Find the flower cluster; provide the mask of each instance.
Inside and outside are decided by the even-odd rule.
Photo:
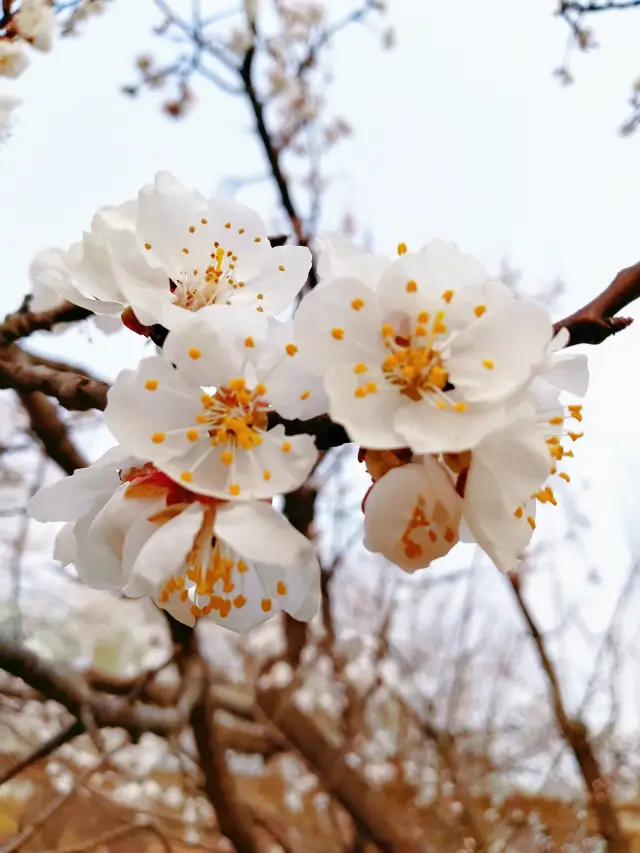
[[[312,265],[306,247],[272,246],[257,214],[233,200],[205,198],[163,172],[132,201],[99,211],[81,240],[68,250],[50,249],[36,257],[31,272],[40,297],[65,298],[162,345],[155,354],[120,374],[110,392],[105,418],[119,445],[87,469],[37,493],[28,506],[33,518],[66,522],[57,539],[56,557],[74,563],[82,580],[90,586],[150,598],[186,624],[205,616],[240,632],[283,610],[304,621],[315,615],[319,597],[319,568],[312,545],[272,505],[273,497],[298,489],[310,475],[318,456],[312,433],[287,434],[286,423],[329,415],[357,444],[373,483],[364,501],[365,545],[408,571],[427,566],[462,540],[476,540],[502,571],[513,568],[534,530],[536,501],[555,503],[550,477],[569,479],[562,463],[572,454],[564,442],[580,436],[564,427],[567,416],[581,421],[581,407],[560,405],[560,390],[584,394],[587,378],[585,357],[562,352],[566,334],[555,336],[547,311],[520,300],[453,245],[436,240],[415,254],[400,243],[395,261],[363,253],[337,236],[319,242],[318,286],[302,299],[292,321],[278,318],[298,297]]]
[[[0,76],[15,78],[21,75],[29,63],[29,59],[23,48],[25,42],[38,51],[49,52],[52,46],[55,23],[55,14],[51,3],[47,0],[22,0],[19,11],[10,17],[5,36],[0,38]]]
[[[585,355],[561,352],[569,337],[565,329],[554,337],[550,316],[539,306],[516,299],[508,287],[491,279],[479,261],[463,254],[452,244],[435,240],[415,254],[400,243],[397,260],[389,262],[355,250],[339,239],[326,244],[320,271],[326,278],[302,303],[294,321],[303,361],[323,379],[332,419],[344,425],[350,437],[362,447],[361,454],[374,483],[364,501],[366,548],[383,554],[406,571],[422,568],[449,552],[459,540],[478,542],[502,571],[513,570],[535,527],[535,502],[556,503],[550,478],[571,479],[562,464],[574,454],[567,445],[582,435],[565,426],[566,419],[582,420],[580,405],[561,406],[561,390],[583,396],[589,382]]]

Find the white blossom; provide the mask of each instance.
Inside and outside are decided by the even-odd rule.
[[[430,456],[423,462],[414,462],[389,471],[374,484],[365,501],[365,532],[364,545],[368,550],[382,554],[405,571],[410,572],[427,566],[436,559],[447,554],[458,541],[458,531],[461,515],[460,499],[444,466]]]
[[[55,13],[48,0],[22,0],[21,7],[14,20],[19,34],[36,49],[45,52],[50,51],[53,43],[53,36],[55,25]]]
[[[142,188],[136,200],[98,211],[89,233],[85,232],[82,243],[72,246],[64,260],[71,272],[72,283],[82,296],[81,304],[88,299],[96,313],[114,313],[114,306],[132,308],[138,322],[144,326],[158,324],[170,330],[185,320],[185,314],[209,306],[250,308],[265,317],[279,314],[289,306],[305,283],[311,264],[310,250],[297,246],[271,247],[263,221],[250,209],[232,199],[205,199],[198,191],[185,189],[171,174],[160,172],[152,184]],[[59,270],[54,269],[48,277],[60,280]],[[69,291],[64,297],[77,301]],[[39,275],[43,280],[48,274],[43,270]]]
[[[12,78],[17,78],[28,67],[29,59],[24,51],[23,46],[19,41],[0,40],[0,76],[4,76]]]
[[[317,460],[314,438],[306,434],[287,437],[282,424],[269,429],[269,377],[253,367],[249,359],[256,343],[267,331],[259,316],[245,308],[223,313],[209,306],[166,338],[162,355],[142,360],[136,371],[122,371],[109,393],[106,420],[115,438],[138,455],[150,460],[175,481],[201,494],[219,498],[262,499],[290,491],[302,485]]]
[[[150,463],[122,468],[125,458],[121,448],[114,448],[95,465],[38,492],[29,504],[29,513],[39,520],[68,521],[67,532],[75,540],[71,554],[81,580],[91,588],[117,590],[130,597],[149,597],[183,623],[193,625],[198,618],[207,617],[232,630],[243,632],[284,610],[300,620],[310,620],[316,613],[320,595],[319,566],[311,543],[266,501],[227,502],[214,500],[179,487]]]
[[[301,342],[300,352],[310,368],[322,376],[330,400],[329,415],[344,426],[352,439],[363,446],[381,449],[408,446],[416,453],[455,452],[471,448],[492,431],[502,418],[501,405],[528,383],[545,358],[553,331],[548,313],[536,305],[513,299],[504,286],[491,281],[480,262],[459,252],[454,245],[435,240],[419,253],[409,255],[401,244],[399,258],[384,269],[374,292],[362,275],[329,279],[305,297],[295,317],[296,338]]]

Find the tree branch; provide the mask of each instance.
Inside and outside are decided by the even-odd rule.
[[[188,680],[190,671],[197,670],[200,674],[201,688],[197,700],[192,706],[190,720],[200,767],[204,777],[203,790],[215,811],[220,830],[234,845],[237,853],[260,853],[254,836],[252,816],[238,799],[233,778],[229,772],[223,747],[219,740],[214,715],[215,708],[212,698],[209,670],[200,653],[196,631],[184,625],[165,612],[173,643],[183,648],[177,659],[178,666],[184,681]]]
[[[0,389],[14,389],[20,393],[41,392],[56,399],[64,408],[73,411],[105,410],[107,401],[107,392],[109,387],[107,383],[72,372],[62,372],[40,365],[31,365],[25,362],[12,362],[3,357],[4,353],[0,349]]]
[[[34,392],[28,393],[18,392],[19,399],[29,417],[31,431],[40,441],[47,456],[59,465],[66,474],[70,475],[79,468],[87,467],[88,463],[69,437],[68,429],[59,416],[55,405],[41,392]]]
[[[124,729],[134,736],[147,732],[164,735],[179,731],[184,727],[201,688],[196,679],[184,685],[176,708],[159,708],[155,706],[130,703],[128,699],[93,692],[82,678],[40,658],[23,646],[4,637],[0,637],[0,668],[21,679],[39,693],[61,704],[77,719],[85,719],[87,709],[98,727],[115,727]]]
[[[258,704],[265,715],[283,734],[316,772],[326,791],[333,794],[350,814],[366,836],[371,838],[382,853],[425,853],[424,837],[416,837],[413,827],[402,821],[391,803],[368,785],[361,775],[348,764],[344,748],[328,741],[314,720],[303,713],[291,699],[290,692],[270,687],[259,689],[257,697]]]
[[[536,648],[539,660],[548,683],[555,717],[559,729],[573,753],[588,793],[597,821],[599,833],[606,842],[608,853],[628,853],[628,844],[619,822],[617,813],[608,791],[602,770],[592,747],[585,724],[580,720],[569,717],[565,709],[559,682],[554,666],[547,651],[544,639],[522,594],[521,581],[513,572],[508,578],[516,603],[528,627]]]
[[[12,765],[0,774],[0,786],[13,778],[31,766],[52,754],[59,748],[84,732],[84,726],[81,721],[76,720],[60,731],[32,750],[29,754]]]
[[[570,334],[569,346],[586,343],[591,344],[600,344],[609,337],[626,328],[633,322],[632,318],[621,318],[613,316],[640,297],[640,262],[620,271],[609,286],[598,296],[586,305],[554,325],[555,332],[566,327]]]
[[[64,302],[59,306],[44,312],[34,313],[27,311],[20,311],[7,315],[0,325],[0,346],[6,346],[37,331],[48,331],[57,324],[75,322],[85,319],[92,315],[91,311],[68,302]]]

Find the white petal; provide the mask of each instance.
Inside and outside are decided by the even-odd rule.
[[[192,606],[192,602],[188,599],[184,602],[178,597],[174,595],[170,597],[168,601],[164,602],[156,598],[154,601],[157,607],[165,611],[175,619],[180,622],[191,627],[195,626],[196,620],[191,610]]]
[[[557,388],[568,392],[577,396],[584,397],[588,389],[589,381],[589,374],[588,359],[585,353],[565,352],[556,352],[551,358],[549,366],[542,374],[542,378]]]
[[[382,276],[378,288],[381,305],[387,313],[400,312],[416,317],[420,312],[427,312],[433,317],[437,312],[444,311],[448,323],[456,318],[463,303],[459,298],[465,290],[473,292],[476,303],[481,301],[482,292],[481,288],[488,277],[483,265],[476,259],[460,252],[454,244],[436,240],[429,244],[419,253],[404,254],[391,264]]]
[[[74,532],[76,551],[74,557],[74,563],[80,579],[83,583],[93,589],[120,591],[126,582],[122,570],[121,555],[113,550],[112,543],[101,534],[102,529],[98,528],[98,536],[92,531],[93,523],[102,511],[103,507],[99,506],[75,523]]]
[[[498,524],[506,512],[511,514],[541,488],[550,473],[552,461],[545,439],[545,432],[541,429],[534,412],[526,404],[516,410],[511,421],[487,436],[474,448],[465,486],[464,497],[465,507],[473,503],[475,515],[487,515],[487,527],[493,517]]]
[[[299,349],[295,341],[294,325],[292,321],[284,323],[270,318],[268,336],[263,345],[257,349],[258,374],[260,381],[268,387],[268,398],[274,409],[283,417],[289,419],[308,419],[316,417],[327,412],[329,405],[328,397],[324,389],[321,378],[309,371],[300,356]]]
[[[533,531],[528,519],[535,520],[535,501],[530,501],[525,505],[522,517],[518,518],[504,507],[493,507],[498,514],[492,515],[485,511],[481,513],[479,504],[464,504],[465,519],[477,542],[488,555],[500,571],[507,572],[515,569],[524,550],[532,537]]]
[[[119,442],[140,457],[154,462],[178,457],[189,452],[193,447],[186,434],[188,429],[196,426],[196,416],[202,412],[201,389],[187,385],[180,374],[162,356],[152,356],[141,361],[136,371],[126,370],[121,372],[109,392],[105,418],[108,427]],[[162,435],[166,436],[162,442],[154,441]]]
[[[450,345],[450,352],[445,362],[450,380],[467,401],[498,401],[517,391],[529,380],[536,368],[542,364],[552,335],[552,325],[548,312],[536,305],[515,300],[500,308],[488,313],[457,336]]]
[[[58,561],[64,566],[75,562],[76,558],[76,552],[75,523],[71,522],[64,525],[58,533],[55,540],[53,554],[54,560]]]
[[[398,414],[405,406],[405,398],[398,392],[388,389],[384,380],[378,383],[380,387],[376,393],[367,394],[363,397],[356,397],[355,392],[360,383],[351,366],[337,366],[330,370],[325,379],[325,387],[329,397],[329,412],[332,419],[344,426],[352,440],[361,445],[374,449],[390,449],[402,447],[407,443],[400,430],[397,421]]]
[[[322,236],[315,241],[314,248],[318,255],[317,267],[318,275],[321,280],[336,278],[353,277],[360,280],[373,290],[376,289],[380,276],[389,263],[387,259],[381,256],[372,255],[349,241],[337,233],[330,233]]]
[[[252,562],[267,562],[272,565],[279,566],[301,565],[309,562],[314,552],[313,546],[309,540],[295,529],[286,518],[269,503],[257,501],[246,501],[221,505],[217,512],[213,530],[217,536],[246,560]]]
[[[306,247],[294,246],[282,246],[271,249],[263,267],[258,273],[252,276],[246,276],[242,269],[241,256],[236,269],[237,277],[246,282],[244,287],[236,289],[230,299],[233,305],[250,304],[254,309],[260,305],[266,315],[279,314],[291,304],[306,282],[312,262],[311,254]]]
[[[156,596],[170,577],[182,575],[186,557],[193,547],[194,540],[202,524],[204,510],[202,505],[194,503],[178,515],[158,528],[156,532],[143,545],[133,566],[131,577],[124,591],[126,595],[133,597],[146,596]]]
[[[163,348],[165,357],[179,368],[182,376],[197,385],[227,387],[232,378],[246,377],[245,366],[251,353],[246,344],[248,338],[256,346],[268,335],[268,325],[265,317],[247,308],[230,308],[223,306],[211,305],[194,312],[184,312],[187,316],[179,328],[169,333]]]
[[[375,296],[365,284],[357,279],[336,279],[320,284],[304,297],[294,317],[295,337],[300,349],[300,354],[310,370],[322,376],[332,366],[344,364],[354,365],[361,362],[381,365],[386,354],[381,333],[383,317]]]
[[[76,470],[73,475],[61,479],[52,485],[39,490],[27,503],[27,513],[37,521],[75,521],[88,512],[96,502],[107,500],[120,486],[119,469],[131,467],[137,460],[121,447],[117,446],[109,450],[89,467]]]
[[[318,612],[321,599],[321,569],[317,558],[315,554],[306,564],[287,569],[286,578],[287,592],[282,603],[283,609],[298,621],[307,622],[314,618]]]
[[[434,560],[447,554],[458,540],[457,530],[460,519],[460,500],[448,475],[442,466],[431,457],[422,463],[411,463],[391,470],[376,482],[367,496],[365,504],[365,546],[368,550],[382,554],[405,571],[411,572],[429,565]]]
[[[208,232],[197,228],[202,218],[206,218],[208,213],[207,204],[201,194],[194,190],[188,190],[167,172],[159,172],[155,178],[155,182],[142,188],[139,193],[136,229],[142,243],[148,244],[155,255],[162,263],[171,277],[177,276],[185,264],[183,248],[194,250],[194,254],[199,258],[208,256],[211,250],[205,251],[213,242]],[[189,229],[192,227],[196,229],[192,234]]]
[[[416,453],[460,452],[472,448],[503,420],[503,413],[496,407],[491,408],[469,405],[465,411],[459,412],[452,408],[438,409],[429,398],[424,398],[420,401],[409,401],[398,410],[394,423],[396,429],[402,440],[397,446],[408,446]]]

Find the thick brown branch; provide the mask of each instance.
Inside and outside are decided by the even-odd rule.
[[[608,791],[602,770],[592,747],[585,724],[580,720],[569,717],[565,709],[559,682],[553,663],[547,651],[545,641],[522,594],[520,579],[515,575],[509,575],[509,582],[519,609],[528,627],[536,648],[539,660],[548,683],[555,717],[559,729],[573,753],[589,795],[598,825],[598,831],[606,842],[608,853],[628,853],[628,843],[622,831],[614,805]]]
[[[424,853],[425,848],[424,841],[416,838],[412,827],[402,822],[389,801],[375,790],[371,788],[358,772],[348,765],[344,748],[328,741],[314,720],[304,714],[294,703],[289,695],[273,688],[258,691],[258,703],[267,718],[276,726],[316,772],[326,791],[334,795],[352,816],[365,835],[375,843],[382,853]]]
[[[164,735],[181,730],[185,724],[200,687],[197,683],[191,683],[182,691],[177,708],[159,708],[151,705],[133,704],[126,699],[96,693],[90,689],[82,678],[40,658],[24,647],[3,637],[0,641],[0,669],[21,679],[39,693],[61,704],[77,719],[85,718],[88,711],[98,727],[120,727],[135,736],[147,732]]]
[[[234,780],[227,767],[224,749],[218,737],[217,725],[214,719],[215,706],[212,699],[207,665],[200,654],[196,632],[167,615],[168,624],[174,644],[182,647],[183,653],[176,659],[184,682],[188,681],[190,670],[197,669],[202,677],[200,693],[191,710],[190,721],[201,770],[204,778],[203,790],[214,809],[221,832],[231,841],[238,853],[260,853],[254,836],[252,818],[237,796]]]
[[[26,393],[38,391],[55,398],[65,408],[72,411],[104,410],[106,408],[108,384],[79,374],[68,372],[60,372],[47,367],[9,361],[2,358],[3,353],[0,349],[0,389],[12,388],[19,392]]]
[[[618,312],[640,297],[640,262],[620,271],[609,286],[598,296],[582,308],[555,324],[554,328],[557,333],[562,328],[567,328],[570,334],[569,346],[586,343],[591,344],[600,344],[609,337],[626,328],[632,323],[632,318],[614,317]]]
[[[45,395],[39,392],[33,392],[29,393],[19,392],[18,396],[29,417],[31,431],[40,441],[46,454],[67,474],[71,474],[79,468],[86,467],[88,463],[69,437],[68,430],[66,426],[59,417],[56,407]]]
[[[35,313],[19,311],[13,314],[8,315],[0,326],[0,346],[6,346],[37,331],[48,331],[57,324],[75,322],[85,319],[90,316],[92,312],[68,302],[64,302],[59,306],[44,312]]]

